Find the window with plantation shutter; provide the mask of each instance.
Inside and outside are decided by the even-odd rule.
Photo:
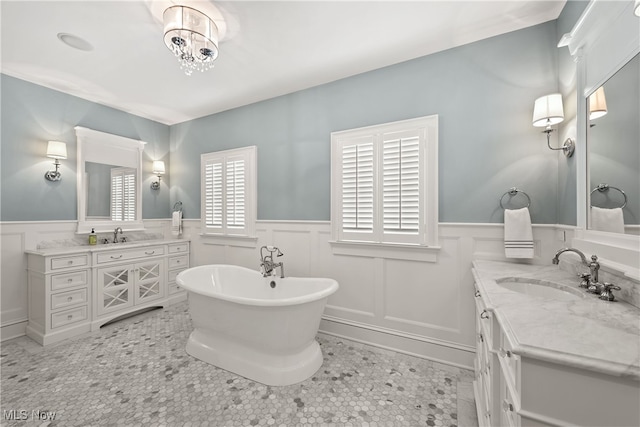
[[[207,234],[250,236],[254,228],[256,205],[255,197],[256,193],[255,168],[256,146],[204,154],[201,157],[202,181],[202,210],[201,217],[203,232]]]
[[[335,242],[371,243],[397,245],[436,246],[437,239],[437,115],[421,118],[332,133],[332,223]]]
[[[111,220],[116,221],[136,221],[136,169],[132,168],[111,168]]]

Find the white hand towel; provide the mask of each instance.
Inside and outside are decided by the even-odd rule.
[[[172,225],[171,229],[173,237],[174,236],[180,236],[182,232],[182,211],[174,211],[172,215]]]
[[[508,258],[533,258],[534,254],[534,247],[531,222],[529,211],[527,207],[519,209],[508,209],[504,211],[504,217],[505,235],[504,239],[505,255]]]
[[[591,229],[599,231],[611,232],[624,234],[624,224],[622,208],[602,208],[591,206]]]

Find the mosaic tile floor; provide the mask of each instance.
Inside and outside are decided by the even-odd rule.
[[[1,426],[47,425],[52,426],[132,425],[145,426],[253,426],[257,425],[290,426],[458,426],[477,425],[471,388],[472,372],[322,334],[317,337],[326,360],[315,376],[299,384],[283,387],[268,387],[204,363],[185,354],[184,346],[192,328],[186,302],[165,309],[146,313],[105,326],[100,331],[51,347],[43,348],[25,337],[7,341],[1,347]]]

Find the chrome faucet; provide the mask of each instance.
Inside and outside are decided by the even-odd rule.
[[[580,285],[581,287],[587,288],[588,292],[599,293],[603,285],[599,283],[599,274],[600,264],[597,262],[598,258],[595,254],[591,256],[591,263],[587,260],[585,255],[580,250],[573,248],[563,248],[557,252],[551,262],[555,265],[559,264],[559,256],[565,252],[573,252],[579,255],[583,264],[585,264],[591,272],[587,274],[581,274],[580,276],[583,280]]]
[[[284,278],[284,267],[283,262],[275,263],[273,260],[273,254],[276,253],[276,257],[282,256],[283,254],[277,247],[273,246],[263,246],[260,251],[261,259],[260,267],[263,277],[266,277],[270,275],[274,274],[279,266],[281,274],[280,278]],[[268,254],[264,253],[265,249]]]
[[[117,243],[118,241],[117,237],[118,233],[122,234],[123,232],[122,228],[121,227],[117,227],[116,229],[115,227],[114,234],[113,243]]]

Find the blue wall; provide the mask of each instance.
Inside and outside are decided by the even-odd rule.
[[[557,223],[558,156],[546,147],[546,141],[538,128],[532,128],[531,119],[534,99],[558,90],[556,21],[543,24],[269,100],[176,125],[171,127],[171,162],[172,200],[182,200],[186,218],[200,217],[200,191],[199,160],[202,153],[251,145],[258,146],[258,220],[330,220],[330,132],[434,114],[439,114],[439,221],[444,222],[502,222],[503,214],[498,204],[499,196],[515,185],[530,194],[532,219],[535,223]]]
[[[76,219],[76,167],[74,126],[78,125],[149,142],[145,152],[143,176],[143,218],[168,218],[174,201],[183,201],[185,218],[200,218],[200,153],[252,145],[258,145],[258,220],[330,220],[330,132],[433,114],[439,114],[439,221],[444,222],[502,222],[503,214],[498,204],[499,196],[515,185],[530,194],[532,220],[537,223],[558,223],[558,156],[547,148],[543,135],[530,125],[534,98],[558,91],[558,53],[555,21],[543,24],[247,106],[186,122],[171,127],[7,76],[2,75],[2,194],[1,217],[3,221]],[[56,183],[45,182],[42,174],[53,165],[45,156],[46,142],[49,138],[68,142],[69,159],[62,161],[63,181]],[[163,178],[161,192],[150,191],[151,163],[153,159],[165,160],[169,176]],[[563,199],[562,204],[575,205],[575,200]]]
[[[164,160],[169,169],[169,126],[159,123],[5,75],[1,75],[2,98],[1,155],[1,195],[0,220],[5,221],[77,220],[76,171],[76,139],[74,127],[81,126],[147,142],[143,159],[143,218],[166,218],[170,216],[168,179],[163,181],[163,187],[159,192],[150,190],[152,160]],[[67,143],[68,158],[61,161],[62,180],[58,182],[45,181],[44,172],[53,169],[53,160],[45,157],[48,140],[59,140]]]

